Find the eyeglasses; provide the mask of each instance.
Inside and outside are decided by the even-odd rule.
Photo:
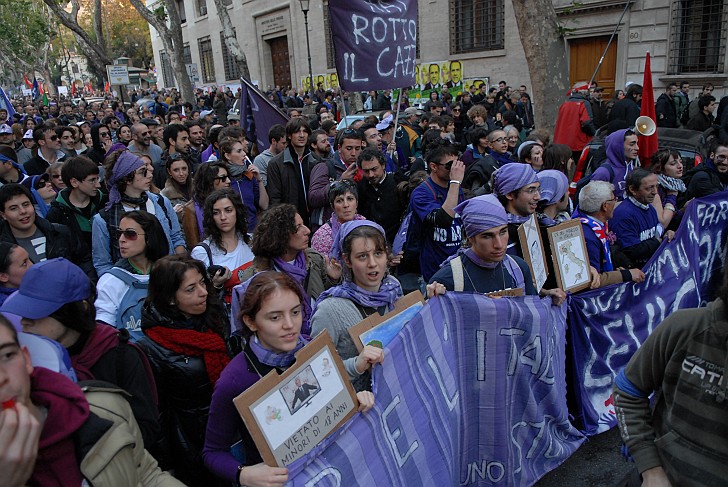
[[[719,155],[715,157],[715,162],[718,163],[722,163],[726,161],[727,158],[728,160],[728,156],[724,155]]]
[[[529,187],[527,188],[521,189],[522,192],[529,194],[535,194],[540,192],[540,187]]]
[[[48,139],[51,141],[56,141],[58,140],[58,136],[57,135],[53,135]]]
[[[229,178],[229,176],[227,175],[221,175],[223,176],[218,176],[214,178],[212,178],[216,181],[224,182],[228,180]]]
[[[518,136],[510,136],[506,138],[510,141],[514,141],[518,140]]]
[[[613,196],[613,197],[605,201],[606,202],[616,202],[617,200],[616,196]]]
[[[507,138],[505,137],[499,137],[499,138],[492,140],[491,143],[495,142],[496,143],[501,143],[507,140]]]
[[[148,173],[148,168],[144,167],[136,171],[136,175],[137,174],[143,177],[147,177]]]
[[[138,236],[142,236],[146,234],[142,233],[139,233],[135,230],[131,229],[127,229],[123,230],[119,229],[118,231],[117,229],[117,238],[119,239],[123,236],[126,240],[133,241],[137,240]]]
[[[84,182],[91,185],[95,185],[99,182],[99,178],[97,177],[93,177],[95,178],[88,179],[84,179],[83,182]]]

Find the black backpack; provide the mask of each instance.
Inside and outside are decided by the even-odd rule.
[[[575,206],[578,206],[579,196],[581,190],[590,182],[593,175],[598,168],[605,167],[608,171],[610,176],[610,180],[613,180],[615,175],[613,167],[609,163],[605,161],[596,169],[592,173],[587,176],[582,177],[576,184],[576,190],[575,194],[574,199]]]

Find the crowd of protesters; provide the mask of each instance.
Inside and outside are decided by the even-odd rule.
[[[538,128],[525,85],[513,90],[504,80],[496,87],[473,87],[456,97],[433,90],[423,107],[411,106],[405,91],[396,104],[388,90],[363,94],[270,89],[267,98],[289,114],[288,124],[269,127],[269,147],[261,151],[241,126],[236,93],[198,91],[194,102],[184,104],[176,91],[131,94],[132,108],[110,98],[90,103],[58,99],[47,106],[16,99],[14,118],[0,108],[0,309],[13,323],[0,317],[0,378],[14,376],[0,384],[0,469],[14,485],[73,485],[118,474],[133,480],[130,485],[284,485],[288,469],[266,466],[231,400],[272,370],[282,372],[292,365],[295,353],[324,329],[332,338],[364,412],[372,408],[371,369],[384,360],[384,351],[371,345],[358,352],[346,330],[369,315],[387,313],[402,295],[418,289],[429,298],[448,292],[470,291],[493,296],[546,295],[556,307],[567,298],[553,277],[537,290],[518,237],[518,227],[533,217],[542,231],[571,219],[580,219],[588,252],[591,288],[646,279],[642,268],[664,240],[671,241],[688,202],[728,187],[728,141],[714,136],[705,163],[688,170],[675,150],[661,149],[648,161],[639,161],[632,105],[640,102],[635,84],[606,105],[600,87],[575,86],[561,110],[555,135]],[[577,151],[573,132],[583,141],[608,124],[603,161],[574,199],[569,190]],[[82,440],[91,449],[110,421],[122,425],[139,441],[112,447],[127,451],[135,460],[99,466],[88,450],[77,452],[69,446]],[[687,128],[698,128],[700,116],[709,119],[716,99],[704,92],[697,103],[678,99],[672,85],[666,89],[671,108],[658,98],[658,126],[687,117]],[[24,344],[28,333],[59,342],[57,372],[34,368]],[[362,117],[339,131],[336,124],[343,114],[365,110]],[[245,456],[238,458],[229,447],[241,440]],[[97,381],[82,392],[72,381]],[[723,100],[719,116],[728,120]]]

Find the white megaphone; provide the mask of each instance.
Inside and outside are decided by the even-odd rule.
[[[654,134],[656,130],[656,125],[654,121],[650,117],[646,116],[641,116],[637,118],[635,127],[634,131],[643,136],[649,136]]]

